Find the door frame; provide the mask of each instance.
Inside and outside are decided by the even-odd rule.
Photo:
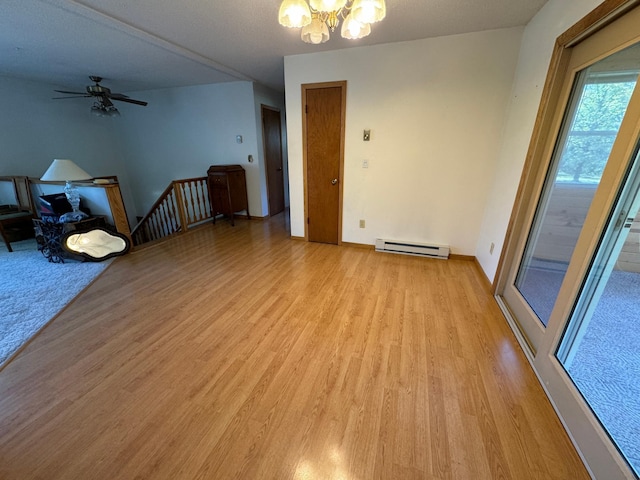
[[[278,113],[280,122],[279,125],[280,133],[279,137],[280,147],[280,162],[282,170],[283,184],[283,193],[282,191],[285,212],[287,207],[286,196],[286,187],[288,182],[286,181],[283,149],[284,145],[282,139],[282,117],[281,110],[278,108],[263,104],[261,104],[261,115],[262,137],[263,146],[266,188],[267,197],[268,217],[272,217],[271,208],[271,195],[269,179],[269,173],[267,157],[266,138],[264,132],[265,125],[264,124],[264,111],[267,110]]]
[[[344,180],[344,161],[346,118],[346,104],[347,80],[343,81],[337,81],[306,84],[301,84],[302,132],[303,172],[304,220],[304,237],[305,241],[309,242],[308,224],[307,219],[309,215],[308,206],[308,187],[307,164],[307,129],[306,98],[307,90],[326,88],[341,88],[341,122],[340,145],[339,171],[338,228],[338,241],[337,245],[342,245],[343,202]]]

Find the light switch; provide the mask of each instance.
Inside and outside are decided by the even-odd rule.
[[[236,138],[236,143],[241,144],[243,143],[243,139],[242,135],[237,135]]]
[[[368,160],[363,160],[362,163],[362,168],[367,168],[369,167],[369,163]]]
[[[370,130],[364,130],[363,135],[363,141],[370,141]]]

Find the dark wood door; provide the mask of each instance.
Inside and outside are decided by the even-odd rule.
[[[344,121],[344,90],[346,86],[343,81],[337,86],[305,88],[306,136],[306,162],[308,239],[315,242],[339,244],[341,231],[341,206],[340,202],[342,189],[341,182]]]
[[[280,111],[262,105],[261,110],[262,114],[263,134],[268,193],[269,209],[269,215],[273,216],[283,211],[285,206],[282,150],[281,121]]]

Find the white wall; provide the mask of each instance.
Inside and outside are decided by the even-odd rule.
[[[51,98],[60,95],[53,91],[62,87],[3,76],[0,76],[0,103],[4,112],[0,117],[0,143],[2,150],[0,157],[0,175],[23,175],[40,178],[55,158],[69,158],[95,177],[110,175],[117,175],[120,180],[124,199],[127,206],[132,204],[130,192],[128,188],[126,168],[123,164],[119,146],[114,137],[114,119],[96,117],[90,113],[91,102],[88,98],[54,100]]]
[[[118,120],[118,137],[121,143],[133,187],[136,213],[141,216],[145,214],[172,180],[205,176],[209,166],[216,164],[240,164],[246,171],[250,213],[255,216],[264,211],[261,184],[260,162],[248,163],[248,154],[259,159],[253,88],[252,82],[234,82],[221,84],[196,86],[129,93],[130,97],[149,102],[147,107],[132,106]],[[235,142],[237,134],[243,137],[242,143]]]
[[[304,236],[304,212],[302,154],[301,84],[328,81],[347,80],[343,237],[343,241],[372,245],[377,237],[451,244],[453,254],[475,255],[484,208],[493,179],[523,28],[513,28],[399,43],[296,56],[285,57],[285,73],[290,180],[291,232],[293,236]],[[362,142],[363,129],[371,129],[371,142]],[[359,229],[359,219],[366,219],[366,229]],[[361,168],[364,159],[369,160],[369,169]]]
[[[46,170],[55,158],[69,158],[93,176],[110,175],[118,175],[124,172],[118,147],[113,141],[113,122],[93,116],[90,112],[91,102],[85,98],[61,100],[51,100],[55,96],[61,96],[53,91],[62,87],[0,76],[0,104],[4,113],[0,116],[0,143],[2,150],[0,157],[0,175],[25,175],[39,178]]]
[[[527,26],[524,32],[503,139],[496,170],[493,175],[493,181],[486,207],[475,254],[489,279],[494,279],[508,224],[521,175],[555,41],[558,36],[601,3],[601,0],[550,0]],[[489,252],[492,241],[495,245],[493,255]]]

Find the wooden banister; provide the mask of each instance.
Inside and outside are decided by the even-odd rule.
[[[117,178],[116,176],[100,177],[110,183],[76,182],[78,186],[85,187],[100,188],[104,190],[112,218],[117,231],[129,237],[134,245],[139,245],[146,242],[157,240],[176,234],[185,232],[191,227],[212,219],[207,184],[207,177],[199,177],[175,180],[166,188],[143,219],[131,231]],[[18,200],[26,205],[31,205],[35,212],[35,204],[30,185],[45,184],[55,184],[64,185],[64,182],[44,182],[35,178],[8,176],[0,177],[0,181],[11,181],[19,192],[24,193]]]
[[[152,206],[147,214],[140,220],[136,226],[133,231],[135,232],[139,225],[147,221],[156,209],[161,205],[164,200],[171,192],[173,188],[173,184],[168,185],[156,201]]]
[[[139,245],[146,242],[155,241],[176,234],[185,233],[190,227],[211,219],[211,211],[209,203],[207,184],[207,176],[172,181],[163,192],[147,213],[132,231],[133,245]]]

